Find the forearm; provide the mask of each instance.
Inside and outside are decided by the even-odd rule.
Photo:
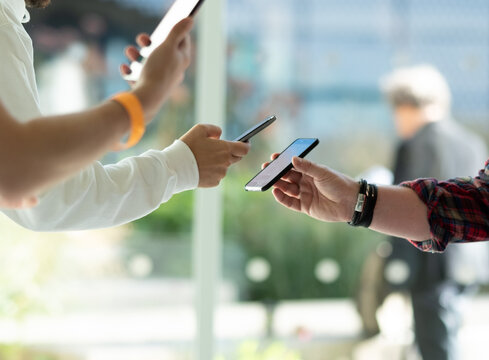
[[[0,157],[0,195],[5,199],[9,198],[15,200],[21,197],[34,195],[52,185],[76,173],[112,149],[130,129],[129,117],[125,109],[115,101],[108,101],[96,107],[76,114],[38,118],[24,124],[18,123],[5,112],[4,108],[0,104],[0,133]],[[154,96],[150,86],[140,85],[131,92],[140,100],[146,122],[152,119],[162,104],[162,99]]]
[[[7,130],[1,140],[2,154],[2,187],[5,197],[15,198],[34,194],[59,181],[75,173],[94,161],[114,146],[129,129],[130,125],[128,116],[124,109],[117,103],[109,101],[93,109],[75,114],[40,118],[25,124],[20,124],[11,119],[7,122],[3,122]]]
[[[414,191],[408,188],[397,186],[380,186],[379,190],[377,202],[374,213],[371,229],[383,233],[394,236],[410,239],[416,241],[421,241],[429,239],[431,237],[426,205],[422,202]]]
[[[199,181],[198,167],[191,150],[181,141],[177,141],[163,151],[151,150],[136,157],[126,158],[118,163],[104,166],[98,162],[91,164],[85,169],[66,181],[51,188],[40,197],[39,203],[35,208],[18,210],[3,210],[2,212],[19,225],[35,231],[74,231],[117,226],[134,220],[146,215],[171,198],[173,194],[196,188]]]
[[[67,115],[37,119],[23,125],[25,132],[25,143],[23,147],[28,152],[32,153],[36,152],[36,162],[42,162],[37,167],[37,173],[53,173],[63,177],[70,173],[81,169],[112,149],[130,129],[130,123],[128,115],[121,105],[113,101],[107,101],[101,105],[83,112]]]

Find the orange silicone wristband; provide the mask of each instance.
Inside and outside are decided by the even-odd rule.
[[[121,143],[116,146],[116,150],[122,150],[127,149],[135,145],[140,141],[143,136],[145,132],[145,127],[144,112],[140,101],[134,94],[127,92],[122,92],[111,98],[124,107],[129,116],[131,124],[131,128],[129,136],[126,143]]]

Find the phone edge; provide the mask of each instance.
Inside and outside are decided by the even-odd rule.
[[[235,139],[232,141],[239,142],[246,142],[248,141],[256,135],[267,128],[274,123],[277,119],[276,115],[272,115],[267,119],[264,120],[260,126],[251,132],[246,134],[245,136],[241,137],[241,135],[239,136]]]
[[[248,182],[245,186],[245,191],[254,192],[265,192],[270,189],[273,185],[288,172],[293,168],[293,164],[291,163],[280,173],[266,185],[258,191],[250,190],[246,188],[248,184],[254,180],[264,169],[263,169],[252,178]],[[298,156],[298,157],[303,158],[309,154],[320,142],[318,138],[310,138],[315,140],[304,152],[299,155]],[[282,153],[286,151],[290,146],[298,140],[303,139],[308,139],[306,138],[299,138],[295,140],[288,146],[288,147],[284,149]]]
[[[198,12],[205,1],[206,0],[199,0],[197,4],[195,6],[191,12],[188,17],[194,17],[194,15]]]

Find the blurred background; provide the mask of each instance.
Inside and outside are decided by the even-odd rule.
[[[397,140],[390,111],[379,89],[380,78],[397,67],[422,63],[434,64],[446,76],[454,94],[453,112],[456,119],[489,140],[489,2],[482,0],[267,0],[228,0],[224,11],[227,46],[227,84],[225,136],[230,139],[271,114],[277,115],[278,122],[253,140],[251,153],[243,162],[233,167],[223,184],[223,221],[222,272],[216,316],[216,360],[420,359],[414,347],[410,303],[403,293],[392,293],[381,303],[375,284],[368,288],[378,329],[370,333],[358,310],[366,300],[361,291],[365,273],[371,270],[366,259],[383,259],[390,251],[385,237],[339,224],[324,224],[288,211],[276,204],[270,193],[245,193],[244,186],[273,152],[280,151],[298,137],[319,137],[321,144],[309,157],[355,177],[370,171],[389,182]],[[71,360],[194,359],[193,346],[197,331],[194,308],[196,289],[192,274],[193,193],[179,194],[153,214],[133,223],[116,229],[57,234],[37,234],[22,229],[3,217],[0,221],[0,360]],[[123,50],[140,31],[151,32],[172,2],[168,0],[56,0],[45,10],[31,11],[31,22],[25,25],[34,42],[36,67],[43,111],[47,114],[70,112],[88,107],[127,87],[117,71],[124,59]],[[184,81],[150,127],[147,135],[137,149],[107,156],[103,161],[109,164],[151,148],[165,148],[195,123],[196,58]],[[489,297],[482,286],[467,306],[460,335],[463,359],[486,359],[483,335],[489,331]]]

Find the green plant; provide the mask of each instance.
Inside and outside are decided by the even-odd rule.
[[[42,285],[46,283],[53,274],[56,267],[56,258],[60,248],[61,242],[65,240],[65,236],[61,234],[34,233],[21,228],[5,218],[0,218],[0,286],[2,290],[0,294],[0,317],[19,319],[32,312],[45,312],[55,300],[53,294],[48,294],[42,289]]]
[[[169,201],[161,206],[156,210],[142,219],[132,222],[136,230],[156,234],[170,234],[183,233],[187,234],[191,233],[192,228],[193,208],[193,192],[185,192],[176,195]]]
[[[225,241],[223,267],[224,276],[239,286],[242,299],[274,302],[289,299],[298,299],[350,297],[355,293],[363,260],[383,237],[372,232],[351,228],[343,224],[326,224],[288,210],[277,204],[270,193],[247,193],[241,189],[253,173],[237,174],[233,171],[224,182],[224,229]],[[142,247],[150,237],[154,241],[181,241],[189,237],[192,225],[193,207],[193,196],[190,191],[176,196],[153,213],[142,219],[134,222],[135,235],[127,245],[134,246],[140,242]],[[255,283],[246,278],[244,269],[247,260],[256,257],[265,258],[271,265],[271,275],[265,282]],[[317,263],[326,258],[336,261],[340,267],[340,274],[338,280],[327,284],[321,282],[314,276]],[[226,256],[232,256],[234,260],[229,262]],[[178,274],[166,274],[172,276],[181,274],[181,270]]]
[[[5,360],[80,360],[80,358],[75,356],[49,353],[44,351],[34,349],[30,349],[20,345],[0,345],[0,359]]]
[[[278,342],[274,342],[266,347],[262,348],[258,342],[250,341],[243,343],[238,349],[235,355],[231,357],[220,356],[215,360],[286,360],[303,360],[299,352],[287,348],[285,344]]]
[[[249,177],[238,178],[234,177],[227,180],[225,195],[225,232],[227,241],[237,242],[249,258],[258,257],[265,258],[271,265],[271,276],[264,282],[254,283],[247,279],[240,279],[245,285],[243,295],[246,299],[272,302],[289,299],[302,299],[336,297],[348,297],[354,295],[359,279],[359,275],[364,258],[383,237],[368,231],[350,228],[344,224],[326,224],[288,210],[278,205],[270,193],[246,193],[233,190],[241,187]],[[321,283],[315,276],[315,269],[318,262],[326,258],[335,260],[340,266],[341,271],[338,280],[328,284]]]

